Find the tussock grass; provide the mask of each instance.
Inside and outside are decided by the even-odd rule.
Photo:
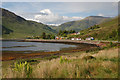
[[[79,54],[79,52],[75,53],[74,52],[74,56],[66,55],[59,58],[57,58],[50,60],[44,60],[40,61],[40,63],[32,65],[31,66],[33,70],[32,71],[31,76],[28,77],[35,78],[117,78],[118,76],[118,49],[116,48],[110,48],[110,49],[98,51],[96,54],[87,53],[83,53]],[[9,67],[7,71],[3,73],[3,78],[15,78],[17,73],[13,72],[11,67]],[[91,56],[94,58],[85,58],[87,57],[91,57]],[[23,73],[21,77],[25,77]],[[60,61],[63,60],[63,62]],[[11,75],[12,74],[14,75]]]

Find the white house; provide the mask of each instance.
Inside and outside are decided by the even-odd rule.
[[[76,40],[81,40],[81,38],[76,38]]]
[[[71,40],[83,40],[80,38],[71,38]]]
[[[56,35],[55,39],[59,39],[58,35],[57,37]]]
[[[79,35],[80,33],[81,32],[78,32],[70,34],[71,35]]]
[[[91,40],[91,38],[86,38],[86,40]]]
[[[81,34],[79,33],[81,32],[77,32],[77,35]]]
[[[93,36],[92,38],[91,36],[91,40],[94,40]]]
[[[75,38],[71,38],[71,40],[75,40]]]
[[[86,38],[86,40],[94,40],[94,38],[92,37],[88,37],[90,38]]]

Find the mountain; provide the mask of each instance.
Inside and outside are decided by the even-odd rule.
[[[2,34],[9,34],[13,32],[14,31],[7,28],[4,26],[0,25],[2,28]]]
[[[80,31],[80,35],[74,36],[70,36],[69,34],[69,37],[79,37],[84,39],[88,37],[94,37],[95,39],[102,40],[118,40],[118,32],[120,32],[120,24],[118,28],[118,17],[114,17],[116,18],[113,18],[106,22],[102,22],[101,24],[89,27],[88,29],[83,29],[85,30]]]
[[[74,30],[79,31],[87,28],[96,24],[99,24],[110,19],[109,17],[95,16],[88,16],[90,17],[86,17],[86,18],[81,20],[68,22],[64,23],[59,26],[55,27],[50,27],[58,31],[61,30]]]
[[[2,25],[0,22],[0,26],[2,26],[2,34],[3,38],[25,38],[27,36],[39,36],[44,32],[48,34],[56,34],[56,31],[52,29],[48,26],[41,23],[38,23],[33,21],[29,21],[17,15],[12,12],[9,11],[5,9],[0,8],[2,9]]]

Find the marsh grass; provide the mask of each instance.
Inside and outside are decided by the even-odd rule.
[[[29,76],[29,78],[61,78],[117,78],[118,76],[118,60],[119,62],[118,55],[118,49],[116,48],[108,48],[110,49],[102,50],[98,51],[97,53],[93,54],[91,52],[85,53],[79,53],[79,52],[69,55],[65,55],[60,57],[56,57],[49,60],[42,60],[37,64],[29,65],[32,69],[32,71]],[[15,69],[10,67],[5,69],[7,69],[7,72],[4,72],[3,77],[4,78],[11,78],[22,77],[26,77],[26,74],[23,69],[23,71],[19,72],[19,70],[13,72],[12,69]],[[22,76],[19,76],[19,74],[22,74]],[[19,64],[18,64],[19,66],[21,65]]]

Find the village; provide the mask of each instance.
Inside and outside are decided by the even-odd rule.
[[[61,31],[56,35],[46,34],[44,31],[43,34],[40,36],[27,36],[26,39],[47,39],[54,40],[52,39],[59,40],[79,40],[77,41],[84,40],[94,40],[96,39],[92,36],[90,36],[85,38],[77,37],[82,33],[79,32],[75,32],[74,30],[72,31],[71,29],[71,32],[69,31],[64,30],[66,31]]]
[[[83,39],[79,37],[72,37],[74,38],[70,38],[70,40],[94,40],[94,37],[88,37],[84,39]],[[66,37],[56,36],[55,38],[56,40],[60,40],[69,39]],[[81,32],[77,32],[70,34],[71,35],[79,35],[80,33]]]

